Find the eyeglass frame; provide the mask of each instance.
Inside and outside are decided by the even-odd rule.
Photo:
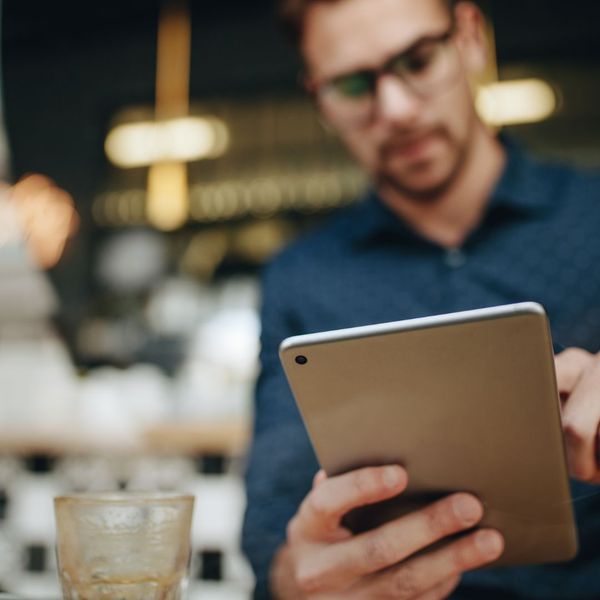
[[[437,92],[433,91],[425,93],[421,90],[415,89],[414,85],[406,76],[404,72],[400,73],[392,67],[401,59],[407,60],[412,52],[422,44],[432,42],[444,47],[449,45],[457,31],[456,24],[453,19],[451,25],[442,33],[438,35],[425,35],[417,40],[407,48],[390,56],[379,67],[358,69],[339,74],[320,82],[313,81],[306,75],[302,77],[304,88],[317,102],[323,102],[323,94],[341,79],[352,76],[365,74],[369,76],[369,87],[365,94],[356,97],[357,102],[367,98],[375,99],[377,92],[377,85],[380,78],[386,75],[392,75],[401,81],[412,93],[421,98],[428,98]],[[353,99],[348,96],[345,100],[352,101]]]

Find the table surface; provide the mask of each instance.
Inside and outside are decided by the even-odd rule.
[[[180,423],[161,423],[145,429],[136,440],[110,439],[109,435],[99,439],[93,439],[87,434],[70,430],[27,430],[19,431],[0,427],[0,453],[22,455],[37,453],[56,455],[91,453],[123,454],[142,453],[194,455],[215,453],[227,456],[235,456],[244,453],[249,441],[251,428],[249,420],[240,417],[223,421],[211,421]],[[0,595],[1,600],[7,598]]]

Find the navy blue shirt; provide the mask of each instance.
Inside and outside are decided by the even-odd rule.
[[[600,176],[587,175],[562,166],[537,163],[509,143],[507,164],[478,228],[469,235],[460,249],[448,250],[418,235],[390,211],[372,191],[360,202],[340,210],[326,224],[288,247],[265,270],[263,282],[261,373],[257,384],[255,430],[246,477],[248,501],[243,533],[243,546],[257,577],[256,598],[268,598],[268,573],[275,550],[284,542],[286,525],[311,487],[312,478],[319,468],[278,359],[278,344],[287,336],[530,300],[540,302],[548,312],[554,340],[564,346],[578,346],[593,352],[600,351]],[[581,548],[578,558],[568,564],[486,570],[466,574],[452,598],[524,598],[557,599],[600,598],[600,487],[572,482]]]

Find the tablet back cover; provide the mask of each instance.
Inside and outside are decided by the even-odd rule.
[[[373,334],[367,327],[293,338],[282,344],[281,359],[319,461],[330,476],[361,466],[398,463],[408,468],[409,488],[399,498],[348,514],[347,523],[355,532],[367,529],[454,491],[471,491],[482,499],[486,511],[481,525],[496,528],[504,534],[507,548],[495,566],[563,561],[572,558],[578,549],[570,496],[550,335],[543,308],[528,303],[509,310],[502,306],[495,318],[489,308],[482,319],[473,311],[445,316],[438,326],[435,318],[386,324],[385,331]],[[295,362],[298,355],[306,356],[306,364]]]

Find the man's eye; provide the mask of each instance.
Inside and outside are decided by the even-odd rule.
[[[367,94],[371,91],[371,85],[368,77],[363,74],[356,74],[339,78],[334,83],[334,89],[342,96],[350,98],[355,98],[363,96]]]
[[[434,60],[436,56],[436,48],[433,46],[427,46],[422,48],[416,49],[406,57],[406,67],[409,72],[417,74],[425,70]]]

